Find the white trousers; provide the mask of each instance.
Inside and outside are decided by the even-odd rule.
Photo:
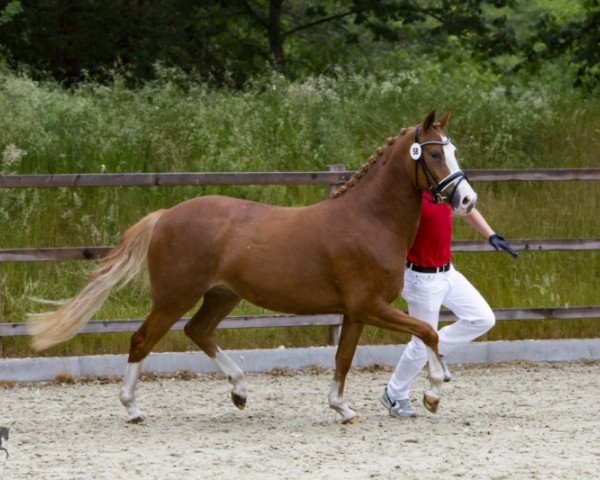
[[[492,310],[483,297],[465,277],[451,266],[449,271],[435,274],[420,273],[406,269],[402,296],[407,302],[410,315],[428,323],[437,329],[439,321],[440,306],[448,307],[459,319],[439,330],[439,354],[446,355],[456,348],[467,344],[492,328],[495,323],[495,318]],[[427,359],[426,347],[421,340],[413,336],[403,353],[388,384],[388,395],[393,400],[409,399],[409,387],[426,363]]]

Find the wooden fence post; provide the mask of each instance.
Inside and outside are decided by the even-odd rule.
[[[341,332],[341,325],[332,325],[328,327],[328,344],[336,346],[339,344],[339,340]],[[326,170],[329,172],[344,172],[347,170],[343,164],[331,164],[326,166]],[[330,198],[332,194],[338,186],[334,184],[328,184],[325,188],[325,197]]]
[[[3,318],[4,320],[3,313],[3,300],[4,282],[4,278],[3,265],[1,261],[0,264],[0,323],[3,323]],[[4,337],[0,336],[0,358],[4,357],[3,356],[3,344],[2,342],[3,338]]]

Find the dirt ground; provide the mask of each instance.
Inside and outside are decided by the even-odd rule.
[[[246,411],[239,411],[229,402],[229,385],[219,376],[147,379],[138,384],[138,403],[148,418],[140,426],[125,423],[125,412],[118,399],[119,383],[98,381],[89,382],[3,385],[0,389],[0,426],[10,427],[9,440],[3,442],[11,457],[0,451],[0,479],[88,479],[92,478],[197,479],[440,479],[587,479],[600,478],[600,362],[453,366],[454,379],[444,386],[444,397],[438,415],[431,415],[420,404],[420,395],[426,384],[424,373],[414,384],[413,396],[419,417],[401,420],[391,418],[377,400],[391,372],[390,368],[354,369],[349,373],[346,399],[365,421],[355,425],[341,425],[336,413],[327,406],[327,396],[333,372],[317,368],[300,372],[281,371],[248,375],[249,398]]]

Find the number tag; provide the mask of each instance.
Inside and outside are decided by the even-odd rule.
[[[417,160],[421,157],[422,151],[421,145],[418,143],[413,143],[410,148],[410,155],[412,159],[416,161]]]

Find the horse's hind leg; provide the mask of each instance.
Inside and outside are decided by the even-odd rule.
[[[135,389],[139,374],[142,360],[147,356],[158,341],[168,332],[171,327],[183,314],[188,309],[178,308],[158,308],[155,303],[154,308],[142,325],[134,334],[132,337],[129,357],[120,397],[121,402],[127,410],[129,423],[138,423],[144,420],[144,416],[137,406],[135,399]]]
[[[347,374],[350,368],[357,344],[363,329],[365,325],[350,320],[348,316],[344,316],[343,324],[340,338],[335,360],[336,364],[333,383],[329,395],[329,405],[341,415],[343,424],[360,422],[360,419],[354,411],[347,406],[343,399],[343,393]]]
[[[232,385],[231,397],[234,405],[240,409],[244,409],[247,397],[247,390],[243,371],[219,348],[214,339],[214,332],[219,323],[241,300],[239,296],[228,290],[215,288],[205,293],[203,303],[200,309],[186,325],[184,331],[216,364]]]

